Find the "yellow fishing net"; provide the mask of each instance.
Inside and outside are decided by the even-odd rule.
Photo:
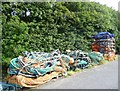
[[[57,72],[52,72],[49,74],[47,74],[43,76],[41,76],[37,78],[31,78],[20,75],[18,75],[8,76],[6,80],[9,82],[7,83],[11,83],[19,85],[25,87],[36,87],[45,83],[49,81],[53,78],[58,76],[59,73]]]

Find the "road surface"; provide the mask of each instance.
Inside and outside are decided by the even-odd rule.
[[[41,87],[37,87],[37,89],[118,89],[118,61],[114,61],[107,63],[108,64],[101,65],[91,69],[86,70],[80,73],[77,73],[71,76],[66,78],[58,79],[55,81],[51,81],[45,84],[40,86]]]

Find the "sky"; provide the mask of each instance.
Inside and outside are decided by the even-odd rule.
[[[120,0],[90,0],[92,1],[99,2],[101,4],[105,5],[105,4],[109,7],[111,7],[116,10],[118,10],[118,3]],[[120,5],[119,6],[120,8]]]

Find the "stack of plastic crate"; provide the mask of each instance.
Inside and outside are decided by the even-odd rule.
[[[92,50],[98,52],[103,53],[104,54],[104,58],[107,60],[114,60],[115,56],[115,43],[114,34],[112,34],[108,32],[101,32],[96,35],[92,37],[96,40],[92,43]]]

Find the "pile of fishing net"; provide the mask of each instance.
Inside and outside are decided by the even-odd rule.
[[[39,85],[47,82],[53,78],[58,76],[60,74],[65,75],[67,74],[66,70],[67,72],[67,67],[68,63],[66,62],[69,62],[70,58],[69,56],[62,54],[59,53],[59,51],[54,51],[50,53],[49,53],[31,52],[33,53],[29,52],[25,52],[24,51],[23,56],[20,56],[11,60],[8,70],[9,77],[8,75],[7,79],[8,83],[12,83],[17,84],[24,87],[35,87]],[[64,58],[64,60],[61,59]]]
[[[103,57],[104,56],[100,53],[92,52],[88,53],[80,50],[73,50],[75,51],[70,50],[68,51],[67,49],[67,53],[63,54],[58,50],[55,50],[50,53],[42,52],[27,52],[27,51],[22,53],[22,55],[16,58],[12,59],[9,66],[8,71],[9,76],[7,78],[7,82],[11,84],[16,84],[23,87],[36,87],[49,81],[53,78],[60,76],[66,76],[68,70],[75,70],[77,68],[83,69],[89,67],[89,66],[92,62],[97,63],[101,61]]]

